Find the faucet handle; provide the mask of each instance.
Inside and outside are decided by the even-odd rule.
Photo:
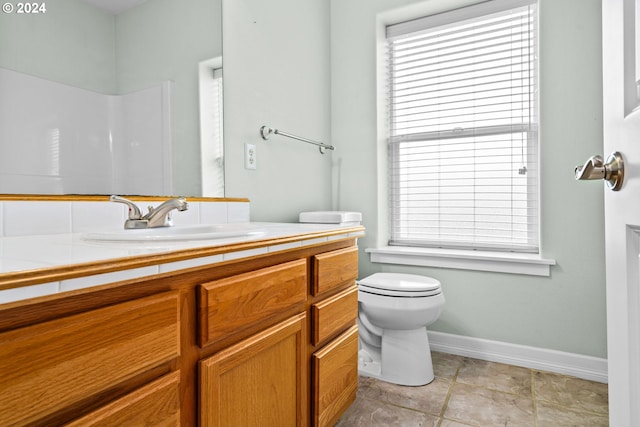
[[[142,213],[137,205],[131,201],[123,197],[117,196],[112,194],[109,199],[110,201],[124,204],[128,206],[128,218],[131,220],[137,220],[142,218]]]

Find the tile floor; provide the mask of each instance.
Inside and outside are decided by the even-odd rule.
[[[450,427],[484,426],[561,427],[569,426],[582,427],[608,426],[608,398],[607,385],[562,375],[441,353],[432,352],[436,379],[430,384],[420,387],[403,387],[369,378],[361,377],[356,401],[339,420],[335,427],[397,426]]]

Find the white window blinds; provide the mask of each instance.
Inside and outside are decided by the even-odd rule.
[[[201,173],[202,195],[212,197],[218,197],[224,193],[224,157],[223,136],[224,132],[223,121],[223,68],[208,68],[201,73],[200,85],[200,97]]]
[[[496,0],[453,11],[387,27],[388,55],[388,88],[391,230],[390,245],[400,245],[538,252],[538,151],[536,49],[537,32],[536,3],[531,1]]]

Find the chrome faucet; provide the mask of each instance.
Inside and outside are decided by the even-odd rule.
[[[141,211],[136,204],[129,200],[120,196],[112,195],[109,201],[122,203],[128,206],[128,218],[125,222],[124,229],[131,229],[150,228],[172,226],[173,222],[171,216],[171,211],[175,209],[179,211],[184,211],[188,209],[188,204],[185,198],[181,197],[175,198],[171,198],[155,208],[148,206],[149,212],[143,216]]]

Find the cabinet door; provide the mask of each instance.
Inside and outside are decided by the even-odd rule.
[[[358,385],[358,340],[357,325],[353,327],[314,354],[312,358],[314,371],[313,376],[313,425],[317,427],[332,426],[340,416],[355,399]]]
[[[288,319],[200,362],[200,425],[205,427],[210,426],[254,426],[267,427],[306,426],[308,418],[308,397],[307,380],[308,372],[305,353],[306,343],[306,317],[304,313]]]
[[[132,427],[139,426],[160,426],[167,427],[180,425],[180,414],[179,391],[180,372],[176,371],[161,378],[67,425],[67,427],[93,427],[126,426]]]

